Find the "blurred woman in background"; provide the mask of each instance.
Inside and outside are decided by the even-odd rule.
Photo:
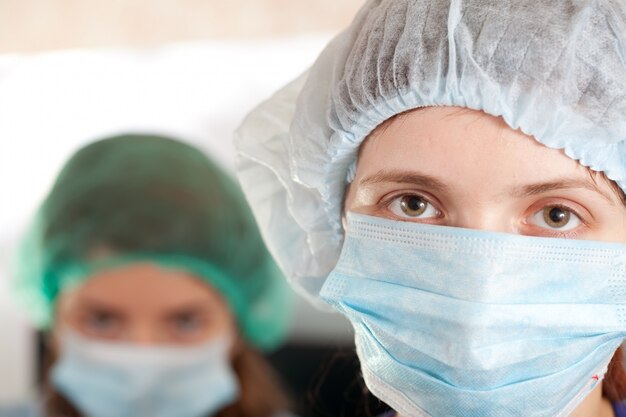
[[[48,331],[44,388],[40,414],[47,416],[128,417],[280,416],[289,404],[273,372],[259,352],[276,347],[286,332],[289,316],[289,292],[263,243],[238,185],[200,151],[180,142],[163,137],[128,135],[101,140],[80,150],[68,161],[39,210],[22,248],[16,290],[37,324]]]

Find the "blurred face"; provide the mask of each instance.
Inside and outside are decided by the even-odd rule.
[[[66,326],[91,339],[150,345],[188,345],[201,344],[219,336],[225,336],[235,340],[237,327],[233,316],[225,300],[213,289],[199,279],[182,270],[166,269],[150,263],[137,263],[99,272],[87,279],[84,284],[63,294],[59,299],[55,332]]]
[[[501,119],[476,111],[447,107],[414,110],[390,120],[374,131],[361,147],[355,178],[346,195],[345,210],[401,221],[425,223],[533,236],[620,242],[626,242],[626,209],[617,192],[602,175],[591,172],[559,151],[547,148],[523,133],[510,129]],[[603,416],[613,416],[610,405],[602,398],[600,384],[571,415],[576,417]]]

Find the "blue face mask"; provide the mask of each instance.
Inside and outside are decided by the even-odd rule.
[[[322,288],[322,297],[348,317],[354,326],[357,349],[366,383],[371,391],[405,417],[526,417],[567,417],[603,377],[612,356],[626,335],[626,245],[576,240],[539,238],[395,221],[350,213],[347,218],[346,237],[340,260]]]
[[[61,357],[52,369],[52,383],[85,417],[206,417],[214,414],[235,401],[239,393],[238,380],[230,365],[229,356],[230,341],[219,339],[198,347],[147,347],[128,344],[95,342],[68,331],[62,334],[62,346]]]

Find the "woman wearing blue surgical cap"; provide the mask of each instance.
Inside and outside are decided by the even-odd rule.
[[[626,334],[626,60],[626,4],[613,0],[369,0],[346,30],[331,42],[308,72],[251,113],[238,131],[239,177],[269,246],[293,286],[317,304],[330,304],[352,322],[364,380],[370,392],[390,406],[389,416],[414,417],[591,417],[626,416],[620,401],[626,397],[626,378],[620,345]]]
[[[273,373],[259,352],[276,347],[286,332],[290,310],[287,287],[263,244],[252,216],[236,183],[196,148],[168,138],[143,135],[126,135],[98,141],[80,150],[67,162],[38,212],[23,247],[16,289],[35,321],[50,334],[42,414],[46,416],[123,417],[275,417],[284,411],[288,403]]]

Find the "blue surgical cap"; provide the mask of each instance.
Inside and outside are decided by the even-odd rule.
[[[379,124],[398,113],[425,106],[460,106],[502,117],[511,128],[519,129],[550,148],[561,149],[570,157],[593,170],[601,171],[626,190],[626,67],[625,63],[626,5],[622,0],[368,0],[349,27],[328,45],[310,70],[253,111],[238,130],[236,141],[239,155],[238,175],[268,244],[277,261],[296,288],[314,298],[337,261],[342,244],[341,215],[345,189],[355,165],[359,145]]]

